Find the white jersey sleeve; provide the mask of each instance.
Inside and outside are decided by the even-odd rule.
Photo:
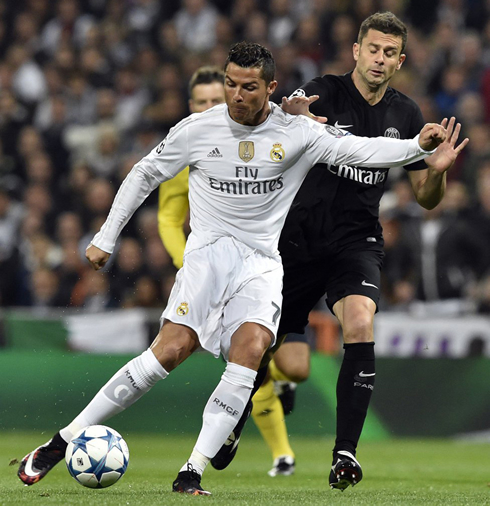
[[[91,243],[107,253],[113,252],[118,236],[133,214],[153,190],[157,188],[159,184],[172,178],[189,165],[188,160],[187,123],[193,119],[191,115],[171,129],[167,137],[145,157],[134,166],[119,188],[106,221],[94,238]]]
[[[322,125],[308,119],[310,128],[307,134],[307,153],[313,163],[327,163],[333,165],[356,165],[377,168],[385,168],[403,166],[422,159],[430,155],[433,151],[426,151],[421,148],[418,141],[419,135],[412,139],[404,140],[382,137],[370,138],[351,135],[328,125]]]

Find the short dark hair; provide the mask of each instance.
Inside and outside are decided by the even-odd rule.
[[[195,86],[202,84],[210,84],[214,82],[224,83],[224,73],[219,67],[211,66],[203,66],[196,70],[192,76],[189,82],[188,89],[189,96],[192,96],[192,91]]]
[[[370,29],[382,32],[383,33],[393,35],[397,37],[401,37],[402,41],[401,54],[404,50],[407,42],[407,27],[397,16],[387,10],[386,12],[378,12],[370,16],[363,21],[360,27],[357,43],[361,44],[363,39]]]
[[[275,73],[275,61],[270,51],[263,46],[257,43],[244,42],[240,42],[233,45],[230,50],[224,67],[225,72],[230,62],[233,63],[243,68],[261,68],[261,78],[265,81],[267,85],[274,79]]]

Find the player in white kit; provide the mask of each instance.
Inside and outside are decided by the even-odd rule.
[[[63,458],[68,440],[81,428],[103,422],[132,404],[201,346],[218,357],[221,352],[228,362],[221,380],[204,408],[202,428],[192,453],[173,483],[173,491],[198,495],[210,495],[200,485],[203,470],[225,442],[245,409],[264,353],[275,343],[282,299],[282,264],[277,248],[280,232],[292,200],[308,170],[316,163],[378,167],[393,167],[419,160],[445,140],[446,131],[441,125],[429,124],[413,140],[372,139],[349,136],[304,117],[289,115],[268,100],[278,84],[274,80],[274,61],[269,51],[258,44],[240,43],[231,48],[225,67],[225,87],[226,103],[182,120],[151,153],[136,164],[121,186],[105,223],[88,248],[86,256],[95,270],[103,267],[113,251],[117,237],[134,212],[154,188],[189,166],[189,195],[192,231],[186,245],[183,268],[179,272],[167,306],[162,316],[162,327],[150,348],[118,371],[78,416],[47,443],[28,454],[22,461],[18,474],[23,483],[30,485],[40,480]],[[376,178],[376,170],[364,176]]]

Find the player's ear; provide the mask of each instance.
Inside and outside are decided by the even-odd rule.
[[[193,99],[189,99],[188,102],[188,106],[190,111],[193,112],[193,106],[194,104]]]
[[[357,62],[359,57],[360,46],[357,42],[353,44],[353,57],[356,62]]]
[[[398,63],[396,69],[397,70],[399,70],[401,67],[406,58],[406,56],[405,54],[401,54],[399,58]]]
[[[273,93],[277,87],[277,81],[274,80],[270,82],[267,87],[267,92],[269,96],[273,94]]]

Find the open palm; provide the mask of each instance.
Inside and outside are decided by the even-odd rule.
[[[439,145],[435,152],[425,160],[427,166],[435,170],[440,173],[443,173],[449,169],[454,163],[457,157],[470,141],[466,137],[457,147],[456,145],[461,129],[461,124],[456,122],[455,116],[450,118],[449,123],[446,117],[440,124],[447,129],[447,136],[445,141]]]

